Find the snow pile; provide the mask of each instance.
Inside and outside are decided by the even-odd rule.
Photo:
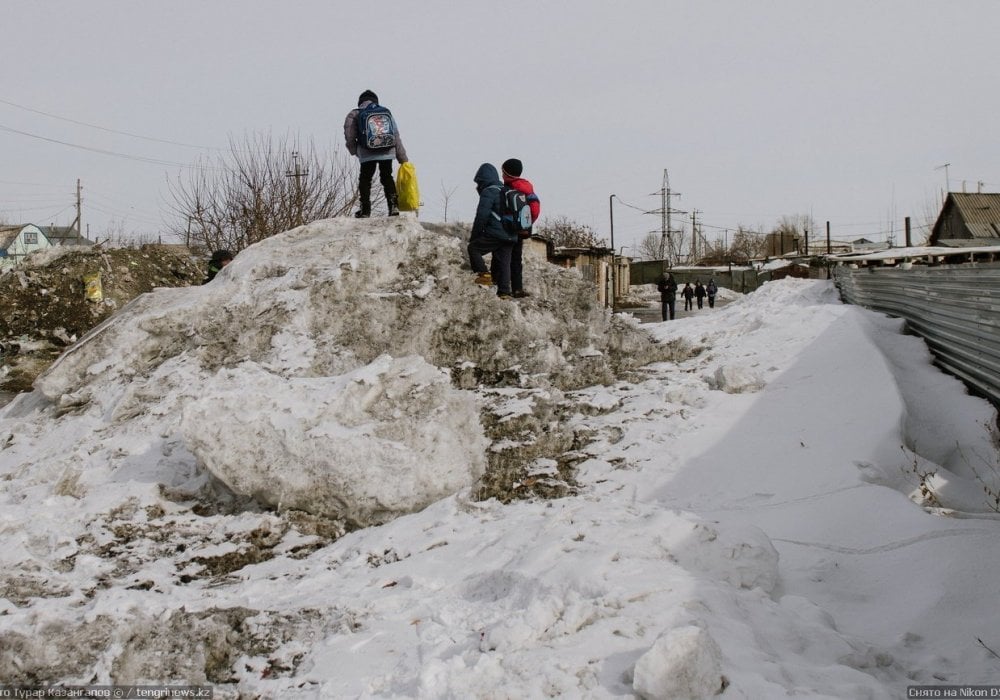
[[[701,700],[710,698],[720,693],[724,686],[721,671],[721,652],[717,644],[705,630],[692,625],[671,630],[656,641],[651,649],[636,662],[634,687],[641,697],[648,700]]]
[[[180,435],[185,449],[235,494],[271,506],[293,508],[363,526],[418,508],[479,480],[486,468],[488,442],[479,418],[480,402],[465,390],[498,383],[552,390],[611,380],[622,370],[665,355],[665,349],[632,325],[608,319],[577,272],[539,264],[527,271],[540,292],[537,299],[504,304],[492,291],[473,285],[459,240],[423,230],[414,219],[402,218],[394,222],[321,221],[268,239],[242,252],[209,286],[147,294],[87,336],[35,383],[39,391],[64,411],[105,413],[111,418],[105,429],[117,431],[136,421],[164,435]],[[509,461],[524,462],[517,451]]]
[[[478,406],[472,394],[452,388],[448,374],[418,358],[381,357],[367,366],[336,378],[282,379],[251,363],[220,372],[203,387],[203,397],[184,407],[181,429],[187,444],[212,473],[236,493],[253,496],[265,505],[297,509],[365,525],[418,509],[474,483],[485,470],[488,443],[478,419]],[[255,386],[258,393],[246,397],[245,386]]]
[[[908,684],[985,684],[996,678],[999,618],[989,583],[1000,577],[1000,525],[987,500],[954,490],[997,465],[987,429],[993,410],[933,369],[922,343],[883,317],[840,304],[829,281],[779,281],[705,314],[642,328],[587,305],[577,273],[534,265],[527,272],[542,294],[514,304],[470,283],[458,239],[422,231],[411,221],[312,224],[241,253],[212,285],[144,296],[66,354],[34,392],[10,405],[0,421],[0,675],[6,683],[212,683],[216,697],[590,697],[902,697]]]

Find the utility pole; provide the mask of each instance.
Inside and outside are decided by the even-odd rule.
[[[75,225],[77,232],[78,238],[82,238],[82,198],[81,194],[82,190],[81,180],[77,179],[76,196],[76,218],[69,228],[72,229]]]
[[[693,264],[697,264],[698,256],[697,239],[698,235],[697,230],[697,224],[696,217],[700,210],[694,209],[691,214],[692,236],[692,242],[691,253],[692,257],[691,262]]]
[[[610,274],[610,303],[613,315],[616,311],[615,299],[616,297],[615,261],[614,234],[613,211],[613,201],[617,195],[611,194],[609,197],[609,213],[610,229],[611,253],[611,266],[609,270]]]
[[[297,213],[297,225],[303,225],[303,220],[302,211],[303,205],[300,179],[308,176],[309,172],[308,169],[304,170],[300,170],[299,161],[299,153],[293,150],[292,157],[294,170],[290,169],[286,170],[286,177],[294,178],[295,198]]]

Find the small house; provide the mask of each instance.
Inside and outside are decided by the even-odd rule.
[[[52,244],[41,228],[33,224],[0,227],[0,269],[8,269],[17,265],[23,260],[26,255],[32,252],[52,247]]]

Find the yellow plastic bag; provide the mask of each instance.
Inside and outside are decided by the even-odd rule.
[[[420,198],[419,191],[415,169],[412,163],[409,161],[400,165],[397,175],[397,183],[398,207],[400,211],[415,211],[419,208],[420,202]]]
[[[98,303],[103,301],[103,290],[100,270],[93,273],[83,274],[83,281],[86,301]]]

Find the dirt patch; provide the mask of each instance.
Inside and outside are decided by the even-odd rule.
[[[0,273],[0,391],[14,392],[29,391],[35,378],[59,356],[65,348],[137,296],[159,287],[177,287],[201,284],[206,274],[206,264],[203,256],[194,254],[183,246],[146,245],[136,248],[119,248],[107,249],[100,247],[52,249],[30,256],[20,267]],[[88,295],[85,277],[92,279],[95,274],[100,274],[100,300]]]

